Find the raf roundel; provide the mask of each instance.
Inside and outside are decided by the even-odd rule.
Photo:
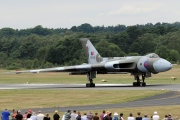
[[[144,66],[147,70],[148,68],[148,61],[145,61],[144,64]]]

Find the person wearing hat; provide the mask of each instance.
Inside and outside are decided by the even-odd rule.
[[[155,111],[153,116],[152,119],[155,120],[159,120],[160,118],[157,112]]]
[[[119,117],[117,112],[115,112],[114,115],[113,120],[119,120]]]
[[[57,110],[55,110],[55,114],[53,115],[53,119],[55,120],[59,120],[60,117]]]
[[[27,114],[27,119],[31,117],[32,113],[32,110],[29,110]]]
[[[15,118],[17,119],[15,120],[22,120],[23,119],[23,115],[22,115],[20,110],[18,110],[18,113]]]
[[[43,120],[44,118],[44,114],[42,114],[40,110],[38,111],[37,120]]]

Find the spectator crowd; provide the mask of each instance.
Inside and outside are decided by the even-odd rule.
[[[113,113],[112,113],[108,111],[103,110],[101,114],[95,113],[93,114],[90,110],[88,114],[87,113],[83,113],[83,115],[79,110],[77,113],[75,109],[72,113],[69,109],[67,112],[65,112],[61,119],[57,109],[55,112],[53,116],[53,119],[50,118],[49,114],[44,115],[41,111],[38,111],[37,115],[34,111],[30,110],[29,111],[22,114],[20,110],[16,111],[17,110],[14,110],[10,113],[6,108],[1,114],[1,120],[180,120],[177,116],[172,117],[172,114],[170,113],[164,116],[164,118],[159,118],[161,117],[157,114],[159,113],[155,111],[152,116],[149,116],[146,114],[142,116],[140,112],[137,113],[136,117],[134,117],[132,113],[129,113],[129,115],[126,119],[123,117],[123,113],[118,114],[117,112]]]

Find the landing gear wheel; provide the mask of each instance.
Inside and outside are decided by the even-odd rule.
[[[93,83],[86,83],[86,87],[95,87],[95,84]]]
[[[133,82],[133,86],[142,86],[140,87],[146,86],[146,83],[144,82]]]
[[[90,83],[86,83],[86,87],[90,87]]]
[[[145,82],[141,82],[140,81],[139,86],[144,87],[146,86],[146,83]]]
[[[146,84],[144,81],[142,84],[145,88]]]
[[[95,84],[93,83],[91,83],[91,87],[95,87]]]
[[[137,86],[141,86],[141,82],[137,82]]]
[[[137,86],[137,82],[133,82],[133,86]]]

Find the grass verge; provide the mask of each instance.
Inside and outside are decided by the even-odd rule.
[[[62,107],[67,106],[91,105],[102,104],[112,104],[119,103],[136,100],[142,98],[155,95],[160,94],[167,92],[168,91],[154,91],[148,90],[142,91],[136,90],[138,91],[124,90],[107,90],[109,91],[103,90],[44,90],[40,89],[42,90],[0,90],[1,95],[0,96],[0,103],[1,109],[7,108],[10,109],[20,109],[35,108],[54,107],[58,106],[58,105]]]

